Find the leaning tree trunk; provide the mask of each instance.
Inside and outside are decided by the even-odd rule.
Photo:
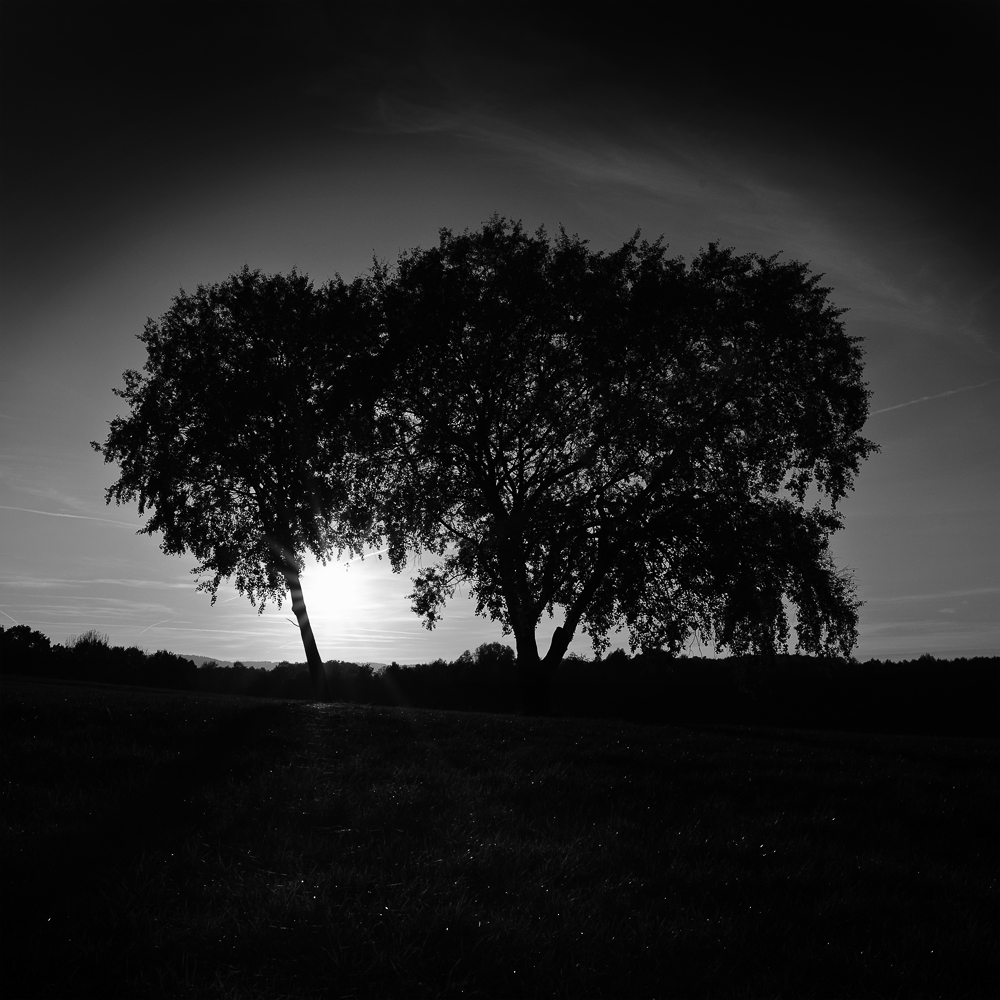
[[[305,604],[298,571],[286,564],[281,568],[291,596],[292,608],[298,623],[313,686],[318,701],[331,701],[329,686],[324,666],[319,654]]]

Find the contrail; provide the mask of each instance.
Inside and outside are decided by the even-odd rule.
[[[109,524],[123,524],[128,528],[141,528],[142,524],[135,524],[131,521],[117,521],[109,517],[89,517],[85,514],[57,514],[50,510],[36,510],[31,507],[8,507],[5,503],[0,503],[0,510],[21,510],[28,514],[43,514],[47,517],[74,517],[82,521],[105,521]]]
[[[981,383],[959,388],[932,395],[924,396],[916,399],[892,406],[873,411],[871,415],[878,414],[917,404],[918,403],[944,397],[981,387],[1000,381],[1000,378],[994,378]]]
[[[38,510],[4,505],[0,505],[0,509],[5,509],[39,514],[47,516],[91,520],[123,525],[136,528],[142,526],[131,522],[123,522],[119,520],[80,515],[42,511]]]
[[[150,629],[159,625],[165,624],[173,619],[167,619],[153,624],[145,628],[137,634],[141,635]]]
[[[19,625],[20,623],[15,619],[7,613],[0,610],[0,614],[2,614],[7,618]]]

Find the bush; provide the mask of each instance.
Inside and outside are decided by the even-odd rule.
[[[110,640],[108,635],[100,632],[96,629],[91,629],[77,637],[68,641],[67,646],[71,647],[77,655],[90,655],[106,653],[110,647]]]

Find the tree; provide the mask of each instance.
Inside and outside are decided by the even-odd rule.
[[[82,656],[105,655],[110,648],[110,638],[108,634],[101,632],[97,629],[92,628],[67,642],[67,646],[71,647],[76,654]]]
[[[512,667],[515,662],[515,655],[513,650],[505,644],[494,642],[481,644],[475,651],[475,663],[482,668],[488,668],[501,671],[508,666]]]
[[[16,624],[5,629],[0,624],[0,649],[11,654],[37,656],[48,654],[52,643],[49,637],[23,624]]]
[[[6,628],[0,625],[0,672],[9,673],[17,673],[21,671],[33,671],[42,666],[51,658],[51,642],[49,637],[23,624],[16,624]]]
[[[739,654],[752,648],[767,655],[789,639],[786,603],[797,610],[797,646],[808,651],[849,653],[856,641],[857,607],[851,581],[833,565],[828,538],[842,523],[835,504],[851,489],[862,460],[876,447],[859,434],[869,411],[860,343],[848,335],[820,280],[805,265],[709,246],[688,265],[637,235],[613,253],[599,253],[564,232],[554,241],[495,216],[479,232],[441,230],[439,246],[402,254],[394,271],[375,274],[397,373],[384,406],[394,426],[394,539],[437,556],[414,580],[413,607],[430,629],[461,582],[477,600],[477,611],[514,633],[522,699],[528,711],[549,711],[551,679],[578,627],[590,635],[597,653],[606,648],[611,630],[627,625],[634,648],[678,650],[693,633]],[[559,605],[566,615],[543,656],[537,648],[536,626]]]
[[[194,294],[180,293],[162,319],[149,321],[140,336],[149,354],[143,372],[125,371],[125,389],[114,391],[130,405],[130,415],[113,419],[106,442],[92,446],[122,470],[119,478],[106,492],[107,503],[138,500],[139,512],[153,511],[140,533],[161,533],[164,553],[192,552],[200,562],[192,572],[204,576],[196,588],[209,593],[214,605],[221,580],[234,576],[237,589],[262,611],[269,597],[281,606],[284,589],[290,593],[317,698],[328,698],[328,686],[304,602],[300,580],[306,550],[324,563],[334,550],[359,551],[371,535],[373,522],[359,447],[371,422],[373,345],[360,281],[348,286],[338,278],[317,291],[301,273],[267,276],[246,267],[220,284],[199,287]]]

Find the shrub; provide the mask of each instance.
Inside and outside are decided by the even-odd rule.
[[[96,653],[106,653],[110,648],[110,639],[108,635],[95,629],[90,629],[74,639],[68,640],[67,645],[73,649],[78,655],[92,655]]]

